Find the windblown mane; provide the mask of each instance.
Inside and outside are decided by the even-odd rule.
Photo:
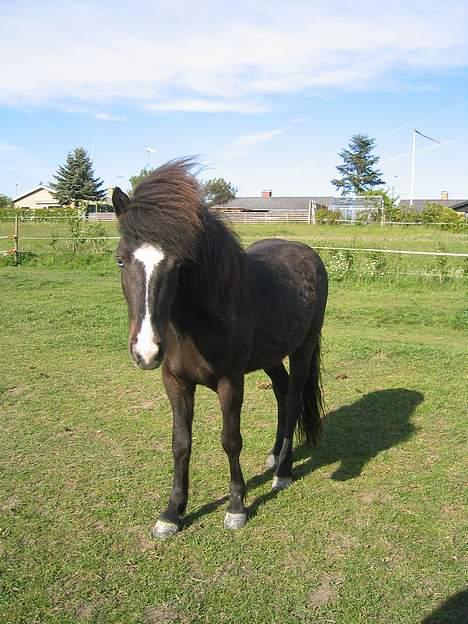
[[[147,176],[136,188],[127,211],[119,219],[121,232],[127,240],[137,243],[149,242],[182,261],[185,287],[197,298],[210,308],[211,312],[223,318],[232,317],[246,293],[244,252],[235,234],[215,215],[209,212],[204,203],[200,186],[191,170],[199,164],[191,157],[173,160],[163,165]]]
[[[127,240],[134,241],[139,243],[146,242],[158,245],[166,252],[182,260],[196,259],[199,241],[203,228],[203,220],[205,209],[202,199],[200,185],[190,171],[197,163],[193,158],[182,158],[166,163],[147,176],[136,188],[127,211],[120,217],[120,230]]]

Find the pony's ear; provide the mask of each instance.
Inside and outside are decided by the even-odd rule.
[[[118,187],[115,187],[112,194],[112,203],[116,214],[119,218],[128,208],[130,201],[129,197]]]

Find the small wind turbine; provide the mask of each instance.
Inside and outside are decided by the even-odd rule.
[[[144,151],[146,151],[148,156],[147,167],[149,170],[150,166],[150,160],[151,154],[157,153],[156,152],[156,150],[148,146],[144,146]]]

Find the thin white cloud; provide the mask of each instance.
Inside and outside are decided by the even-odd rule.
[[[224,112],[255,113],[266,112],[269,108],[262,104],[258,104],[247,101],[208,99],[197,99],[179,99],[156,102],[144,105],[144,108],[149,111],[160,112]]]
[[[311,120],[307,117],[297,117],[289,120],[288,123],[292,125],[301,124],[303,124],[308,122]]]
[[[239,147],[251,147],[259,143],[262,143],[268,141],[284,132],[284,128],[279,128],[267,131],[250,134],[239,137],[233,141],[232,145]]]
[[[104,112],[96,112],[92,115],[97,119],[103,121],[108,121],[121,122],[126,121],[126,118],[125,118],[121,116],[108,113]]]
[[[466,67],[468,63],[468,3],[456,0],[441,3],[435,0],[394,1],[386,7],[371,0],[362,0],[358,3],[296,0],[286,3],[279,0],[239,0],[234,14],[231,2],[208,0],[202,3],[189,0],[175,7],[162,0],[141,0],[137,6],[103,1],[98,3],[44,0],[40,3],[30,0],[0,4],[0,58],[9,60],[0,73],[0,103],[15,106],[100,104],[108,110],[113,102],[135,102],[156,111],[259,112],[270,106],[267,98],[277,95],[328,89],[349,89],[380,88],[390,77],[404,86],[416,75],[430,76],[434,72]]]
[[[418,154],[434,150],[457,142],[457,140],[453,140],[449,141],[441,142],[440,143],[421,149],[415,151],[415,154]],[[408,152],[402,154],[386,158],[380,161],[380,164],[383,164],[403,159],[407,158],[412,156],[412,152]]]
[[[70,114],[76,114],[93,117],[95,119],[102,121],[122,122],[127,121],[127,118],[117,114],[111,113],[104,111],[98,111],[94,108],[88,105],[72,105],[66,104],[59,107],[64,112]]]
[[[253,148],[259,144],[267,142],[284,132],[287,128],[278,128],[269,130],[240,136],[234,140],[221,151],[220,158],[226,160],[247,155]]]
[[[0,152],[14,152],[19,151],[22,149],[18,146],[14,145],[8,143],[0,142]]]

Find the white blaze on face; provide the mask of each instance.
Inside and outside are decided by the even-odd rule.
[[[149,296],[149,285],[157,267],[164,258],[163,252],[158,248],[152,245],[145,243],[133,252],[134,258],[143,264],[145,275],[145,314],[137,336],[137,340],[133,348],[136,353],[148,364],[154,360],[159,350],[159,346],[155,343],[148,300]]]

